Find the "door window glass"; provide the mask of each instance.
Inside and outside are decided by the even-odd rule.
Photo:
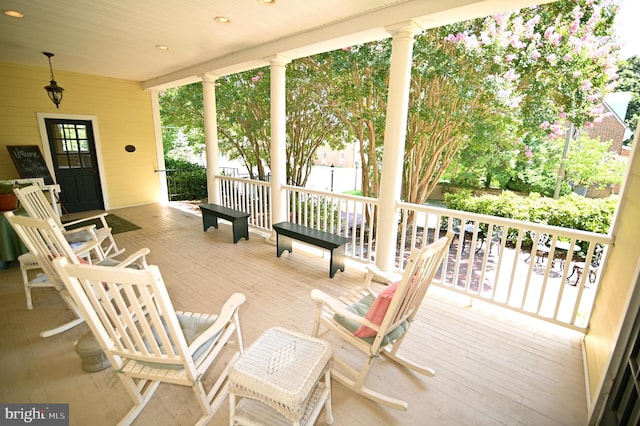
[[[92,160],[89,148],[87,125],[80,123],[58,123],[53,126],[53,144],[58,165],[59,168],[73,168],[75,169],[92,167]]]

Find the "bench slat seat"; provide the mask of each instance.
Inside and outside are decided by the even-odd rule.
[[[277,234],[277,257],[281,257],[281,254],[285,251],[292,252],[292,238],[315,246],[329,250],[331,254],[330,263],[330,278],[334,278],[335,273],[339,270],[344,272],[345,246],[350,240],[349,238],[333,234],[290,222],[282,222],[271,225]]]
[[[234,244],[238,242],[240,238],[249,239],[248,222],[249,213],[244,212],[215,204],[203,204],[199,206],[202,212],[203,224],[203,230],[206,231],[211,225],[218,229],[218,218],[232,222],[233,238]]]

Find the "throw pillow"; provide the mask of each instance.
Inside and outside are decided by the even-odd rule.
[[[372,304],[365,315],[365,318],[377,325],[381,324],[384,318],[392,300],[398,285],[397,282],[388,287],[382,292],[378,296]],[[374,337],[377,333],[375,330],[363,325],[354,333],[354,336],[361,337]]]

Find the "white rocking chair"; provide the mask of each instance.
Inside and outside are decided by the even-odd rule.
[[[312,334],[319,337],[321,325],[328,331],[332,331],[352,346],[363,352],[366,358],[361,369],[357,370],[344,361],[335,356],[331,375],[334,379],[367,398],[395,409],[405,410],[409,407],[407,402],[382,394],[364,386],[368,373],[380,354],[399,364],[425,376],[434,376],[434,370],[417,364],[397,354],[401,345],[426,293],[427,289],[446,254],[454,234],[450,233],[424,248],[413,250],[400,281],[388,287],[378,296],[370,288],[371,282],[376,275],[390,282],[391,278],[386,276],[375,267],[369,267],[365,280],[365,288],[357,288],[338,299],[332,297],[317,289],[312,290],[311,297],[316,302],[317,308]]]
[[[135,404],[119,424],[129,424],[138,416],[161,382],[191,387],[200,405],[202,416],[196,424],[206,424],[213,416],[228,394],[227,368],[237,356],[237,351],[208,392],[203,387],[202,377],[216,359],[223,348],[235,334],[240,353],[244,351],[238,313],[239,306],[245,302],[245,295],[236,292],[226,301],[219,315],[215,315],[175,312],[158,267],[153,265],[144,270],[136,270],[118,267],[112,268],[93,265],[72,265],[64,257],[54,261],[57,272],[61,276],[100,345]]]
[[[87,261],[109,266],[126,266],[135,265],[143,268],[147,266],[145,256],[149,253],[149,249],[141,249],[121,262],[114,259],[105,259],[100,242],[94,239],[81,243],[74,243],[75,249],[71,247],[61,230],[52,218],[44,220],[31,217],[15,215],[11,212],[6,212],[5,216],[17,234],[29,250],[33,259],[43,271],[43,273],[24,283],[28,304],[31,300],[31,287],[54,287],[59,293],[67,305],[74,312],[76,319],[53,329],[45,331],[39,334],[43,337],[49,337],[63,332],[80,324],[84,321],[77,306],[67,292],[62,281],[53,267],[53,258],[64,257],[71,263],[81,263],[80,257]]]
[[[85,242],[96,238],[102,246],[103,252],[108,259],[119,255],[123,253],[125,249],[119,249],[112,234],[112,230],[109,226],[105,218],[108,214],[107,212],[71,221],[63,224],[60,218],[46,198],[41,188],[37,185],[33,185],[22,188],[15,188],[14,192],[17,196],[21,205],[31,217],[42,219],[52,218],[55,222],[63,231],[65,235],[70,242]],[[99,219],[102,226],[98,228],[93,224],[82,226],[79,230],[74,229],[75,232],[71,233],[71,227],[97,219]]]

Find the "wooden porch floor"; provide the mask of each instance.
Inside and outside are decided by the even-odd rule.
[[[449,297],[446,292],[432,287],[403,347],[414,359],[437,370],[434,378],[425,378],[403,370],[384,360],[379,361],[368,380],[369,386],[406,399],[409,403],[409,411],[402,412],[382,407],[355,394],[337,383],[333,384],[334,425],[582,425],[586,423],[587,413],[581,344],[582,334],[527,319],[502,315],[492,308]],[[156,204],[112,211],[143,228],[116,235],[117,242],[130,253],[142,247],[151,248],[149,262],[159,265],[176,309],[200,312],[215,312],[232,292],[243,292],[248,299],[240,311],[245,344],[249,344],[268,327],[279,326],[307,333],[311,330],[314,307],[308,294],[315,287],[336,295],[363,281],[361,265],[351,264],[331,280],[328,275],[328,260],[321,252],[294,246],[294,252],[276,259],[274,246],[266,242],[264,236],[252,232],[249,239],[233,245],[230,225],[222,221],[219,230],[210,228],[205,234],[199,214],[167,206]],[[52,289],[34,289],[33,295],[34,310],[27,311],[18,267],[0,271],[0,403],[70,403],[70,425],[111,425],[120,420],[133,404],[111,370],[90,374],[83,372],[73,346],[76,340],[89,331],[85,323],[61,335],[43,339],[38,336],[40,331],[61,324],[72,316]],[[134,424],[141,425],[192,425],[198,417],[198,407],[189,390],[163,384]],[[225,404],[209,424],[228,425],[228,408]],[[323,413],[318,424],[325,422]]]

